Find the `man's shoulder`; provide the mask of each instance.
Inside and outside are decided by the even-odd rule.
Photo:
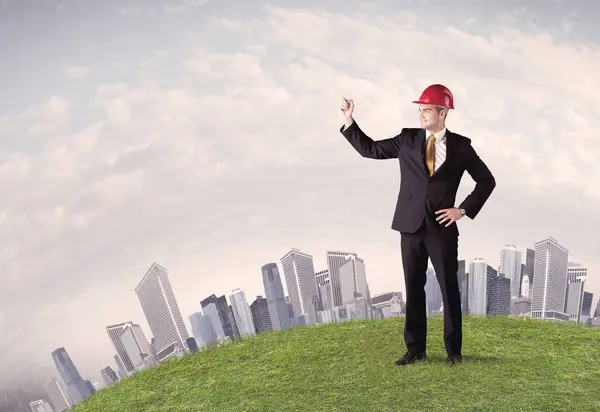
[[[414,136],[418,134],[419,132],[423,130],[424,129],[418,128],[402,128],[400,135],[410,136]]]
[[[419,128],[402,128],[400,134],[398,135],[402,140],[406,140],[413,141],[416,139],[420,132],[423,132],[423,129]]]
[[[455,139],[458,143],[469,145],[471,144],[471,139],[465,136],[458,133],[447,130],[446,133],[451,138]]]

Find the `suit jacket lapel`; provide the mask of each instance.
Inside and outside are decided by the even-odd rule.
[[[426,152],[426,130],[424,129],[420,129],[419,133],[417,135],[417,146],[419,147],[420,151],[422,164],[423,166],[423,170],[426,176],[429,178],[429,172],[427,167],[425,154]]]

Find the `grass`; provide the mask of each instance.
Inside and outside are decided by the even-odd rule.
[[[463,364],[452,366],[446,365],[442,339],[443,321],[441,317],[429,318],[428,361],[399,368],[394,362],[404,351],[402,336],[403,318],[361,321],[296,328],[252,337],[238,343],[201,352],[149,369],[95,394],[74,408],[73,412],[186,411],[429,411],[600,411],[600,329],[572,324],[563,324],[540,320],[507,318],[464,318]]]

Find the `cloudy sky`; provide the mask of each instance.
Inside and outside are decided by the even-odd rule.
[[[0,189],[0,261],[2,265],[0,296],[0,365],[3,379],[30,376],[46,378],[54,371],[49,352],[64,345],[85,377],[97,381],[101,367],[112,364],[113,351],[104,326],[130,320],[140,323],[151,337],[133,289],[154,260],[167,268],[184,318],[198,309],[201,298],[243,287],[250,301],[263,292],[259,266],[280,259],[292,246],[314,255],[316,270],[325,268],[324,254],[329,249],[357,252],[366,260],[368,280],[373,293],[404,289],[398,234],[389,229],[399,185],[398,162],[361,159],[340,134],[339,100],[343,94],[356,100],[355,118],[373,138],[381,139],[418,124],[417,108],[411,103],[429,83],[445,83],[454,93],[457,109],[450,114],[448,128],[472,138],[475,148],[496,176],[498,187],[477,220],[461,219],[460,258],[482,257],[497,267],[501,247],[510,242],[522,250],[551,235],[570,250],[570,259],[589,266],[588,291],[600,295],[597,212],[600,208],[599,80],[600,65],[599,32],[591,2],[537,2],[421,1],[418,6],[398,1],[208,1],[204,0],[126,1],[46,1],[0,0]],[[465,174],[459,202],[474,186]]]

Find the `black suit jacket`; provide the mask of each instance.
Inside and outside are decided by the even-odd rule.
[[[435,211],[455,206],[456,194],[463,174],[466,170],[476,183],[475,188],[459,206],[465,210],[467,216],[473,220],[480,211],[496,186],[495,180],[489,169],[476,153],[469,138],[446,130],[446,160],[436,172],[430,177],[427,170],[425,160],[425,130],[418,128],[404,128],[396,137],[375,141],[366,135],[356,121],[345,130],[343,125],[340,131],[357,152],[365,158],[378,159],[399,159],[401,179],[400,189],[391,229],[401,232],[414,233],[421,227],[424,219],[435,220]],[[446,228],[443,224],[436,223],[432,225],[443,236],[458,236],[459,232],[456,223]]]

